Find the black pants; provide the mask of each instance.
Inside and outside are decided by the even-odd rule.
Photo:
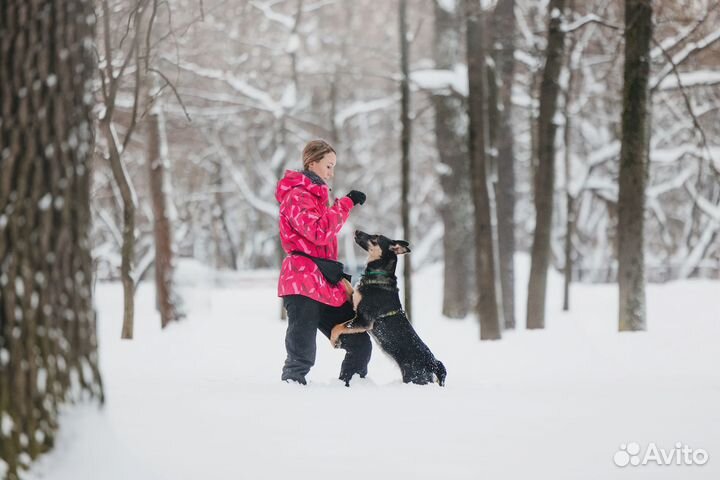
[[[285,339],[287,358],[284,365],[282,375],[283,380],[292,379],[304,383],[306,375],[315,362],[316,354],[316,331],[320,330],[329,339],[333,327],[354,317],[355,313],[349,302],[339,307],[334,307],[326,305],[301,295],[284,296],[284,304],[288,314],[288,326]],[[348,382],[356,372],[363,378],[367,373],[367,366],[370,359],[372,346],[368,333],[341,335],[340,348],[346,349],[346,354],[341,366],[339,379]]]

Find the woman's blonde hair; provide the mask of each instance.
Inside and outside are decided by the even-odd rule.
[[[321,161],[324,156],[329,153],[336,153],[333,147],[327,142],[318,138],[317,140],[313,140],[307,143],[303,150],[303,155],[302,157],[304,170],[308,170],[311,164]]]

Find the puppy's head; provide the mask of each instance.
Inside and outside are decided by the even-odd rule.
[[[382,235],[374,235],[368,234],[356,229],[355,236],[355,242],[362,248],[368,252],[368,263],[380,260],[392,261],[393,267],[398,255],[406,254],[410,252],[409,243],[403,240],[393,240]]]

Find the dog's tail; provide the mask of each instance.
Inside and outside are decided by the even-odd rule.
[[[439,360],[435,360],[434,371],[435,375],[436,375],[439,386],[445,386],[445,381],[447,373],[446,369],[443,363]]]

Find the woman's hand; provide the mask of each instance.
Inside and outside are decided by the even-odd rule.
[[[352,200],[355,206],[356,205],[363,205],[366,199],[366,195],[362,192],[355,190],[351,190],[346,196]]]

